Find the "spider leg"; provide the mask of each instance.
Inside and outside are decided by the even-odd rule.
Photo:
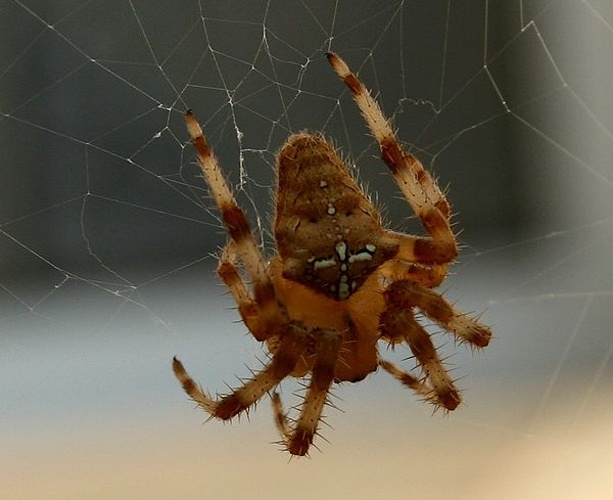
[[[275,415],[275,421],[282,437],[283,442],[292,455],[302,456],[306,455],[317,431],[323,408],[326,402],[329,390],[334,378],[334,370],[337,362],[342,341],[342,337],[337,331],[328,329],[313,329],[316,340],[316,357],[312,372],[311,380],[297,421],[292,429],[287,420],[287,416],[283,409],[279,395],[276,392],[273,396],[273,407]]]
[[[223,249],[220,257],[217,269],[217,273],[227,287],[234,299],[238,307],[239,312],[244,323],[251,332],[263,332],[255,334],[256,338],[268,336],[267,332],[262,331],[263,329],[259,320],[259,307],[252,297],[250,292],[239,272],[236,265],[237,258],[236,243],[231,239]]]
[[[302,354],[307,346],[309,335],[304,327],[291,323],[280,341],[280,345],[269,364],[233,392],[216,400],[205,393],[187,373],[182,363],[175,357],[172,365],[175,375],[188,395],[195,403],[212,416],[224,420],[228,420],[244,411],[257,402],[269,391],[275,387],[292,372]]]
[[[236,251],[252,281],[254,299],[258,306],[261,325],[270,325],[287,324],[287,319],[277,302],[273,285],[266,269],[266,263],[257,245],[245,213],[238,205],[231,191],[219,165],[218,161],[203,134],[202,128],[193,114],[188,110],[185,115],[187,129],[195,147],[200,168],[208,184],[216,204],[220,211]],[[263,328],[252,331],[257,340],[265,340],[271,334]]]
[[[395,365],[388,361],[384,360],[380,360],[379,365],[403,384],[414,391],[425,399],[427,400],[431,400],[433,395],[433,390],[424,381],[419,379],[413,375],[400,369]]]
[[[382,110],[363,83],[353,74],[345,62],[336,54],[328,53],[328,59],[333,68],[352,93],[355,101],[376,140],[379,142],[382,158],[389,168],[404,195],[432,238],[415,239],[413,251],[419,262],[443,263],[452,261],[457,256],[458,250],[450,224],[451,210],[446,198],[434,180],[415,156],[404,151]]]
[[[440,262],[440,256],[435,249],[431,255],[428,249],[433,249],[433,241],[431,237],[418,236],[386,230],[384,235],[391,238],[399,243],[398,252],[394,258],[397,260],[412,263],[417,263],[431,267],[437,267],[440,269],[439,273],[446,277],[448,268],[452,262],[448,261]]]
[[[399,308],[418,307],[425,315],[447,331],[451,331],[460,342],[466,342],[478,348],[487,347],[491,338],[491,330],[486,326],[481,324],[468,315],[457,310],[440,294],[426,287],[407,280],[399,280],[390,285],[386,293],[389,300]]]
[[[398,252],[393,259],[389,260],[378,270],[390,280],[407,279],[418,283],[429,288],[434,288],[441,284],[447,276],[448,270],[450,263],[438,264],[432,262],[428,262],[428,259],[416,253],[415,248],[431,238],[409,235],[386,230],[385,234],[399,242]]]
[[[461,397],[444,367],[428,332],[416,321],[412,308],[407,307],[405,303],[398,301],[388,288],[386,295],[388,305],[380,318],[380,326],[382,337],[388,339],[392,344],[402,340],[406,341],[426,376],[426,380],[431,384],[432,390],[428,391],[426,386],[410,375],[402,372],[389,363],[384,362],[381,366],[406,385],[423,395],[431,402],[448,410],[454,410],[461,401]]]

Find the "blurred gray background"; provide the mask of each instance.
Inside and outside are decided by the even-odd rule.
[[[612,288],[613,200],[613,9],[607,1],[429,2],[278,2],[0,1],[0,133],[3,181],[0,190],[0,419],[4,429],[0,455],[0,496],[8,498],[197,498],[218,496],[268,498],[608,498],[613,495]],[[382,207],[391,228],[409,232],[422,231],[378,157],[377,148],[350,97],[325,60],[325,51],[336,50],[375,94],[397,128],[399,137],[448,188],[462,248],[461,258],[443,288],[461,310],[481,312],[496,334],[491,347],[476,354],[451,344],[442,332],[434,334],[461,379],[466,404],[448,417],[436,414],[382,372],[359,384],[340,386],[325,429],[311,460],[290,461],[269,443],[277,440],[267,401],[239,425],[208,424],[184,397],[170,372],[170,359],[176,354],[212,393],[245,376],[265,357],[259,345],[246,333],[214,273],[215,254],[226,238],[199,174],[183,123],[183,111],[194,109],[269,255],[275,246],[268,229],[273,206],[274,156],[289,134],[305,129],[322,131],[334,141]],[[409,352],[387,353],[383,354],[401,361]],[[283,393],[292,401],[290,383]]]

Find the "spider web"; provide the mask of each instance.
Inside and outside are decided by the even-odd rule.
[[[4,498],[163,498],[241,497],[255,489],[268,497],[401,498],[410,493],[419,498],[607,498],[613,494],[612,471],[613,268],[609,256],[613,243],[613,70],[613,10],[606,0],[323,2],[258,2],[30,1],[4,0],[1,4],[0,115],[3,178],[0,229],[0,364],[3,435],[0,490]],[[197,380],[212,391],[249,374],[265,356],[237,319],[232,303],[214,277],[215,254],[226,238],[187,143],[182,113],[193,107],[266,248],[273,248],[269,231],[275,154],[290,132],[321,130],[343,150],[397,231],[421,232],[378,157],[377,148],[344,87],[328,67],[324,53],[338,51],[378,97],[408,147],[448,186],[463,253],[443,289],[462,311],[480,311],[496,335],[490,348],[475,354],[450,344],[444,333],[432,331],[465,391],[465,406],[443,419],[382,373],[335,390],[332,403],[345,413],[329,408],[323,434],[313,460],[292,462],[266,444],[276,437],[267,403],[239,425],[196,425],[203,416],[191,410],[170,372],[170,359],[177,354]],[[400,361],[409,355],[399,350],[383,354]]]

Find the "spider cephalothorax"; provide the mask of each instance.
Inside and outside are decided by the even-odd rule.
[[[332,382],[361,380],[380,366],[435,406],[453,411],[460,402],[460,395],[447,372],[427,331],[414,316],[419,312],[461,341],[480,348],[489,344],[491,330],[455,308],[433,289],[445,279],[448,267],[457,255],[457,245],[450,224],[450,206],[434,180],[415,157],[403,150],[375,100],[337,54],[327,54],[332,67],[349,88],[380,148],[383,157],[401,190],[429,235],[416,236],[394,232],[383,226],[378,212],[357,184],[331,145],[320,135],[303,133],[290,136],[277,157],[278,188],[274,230],[277,254],[267,263],[260,251],[243,210],[237,204],[196,119],[189,111],[186,115],[187,127],[197,152],[199,164],[230,235],[219,262],[218,273],[234,297],[245,325],[257,340],[265,341],[271,356],[270,362],[240,387],[216,400],[201,390],[175,357],[173,371],[188,395],[210,415],[227,420],[247,410],[288,376],[311,376],[298,418],[289,421],[277,393],[272,394],[276,420],[284,444],[292,455],[306,455],[318,428]],[[377,346],[379,339],[391,345],[407,343],[422,373],[413,375],[380,358]],[[242,270],[252,283],[247,286]]]

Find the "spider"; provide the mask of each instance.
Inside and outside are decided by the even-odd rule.
[[[236,301],[242,320],[255,339],[265,342],[271,358],[263,368],[228,394],[213,398],[197,385],[175,356],[172,370],[189,397],[212,417],[228,420],[247,411],[263,397],[271,393],[273,409],[282,444],[291,455],[305,456],[312,444],[333,382],[358,382],[380,367],[439,409],[454,410],[462,400],[429,335],[416,318],[417,312],[453,334],[457,341],[479,348],[489,345],[491,330],[457,309],[433,289],[442,283],[458,251],[450,220],[450,205],[434,180],[415,156],[403,150],[382,110],[366,88],[337,54],[326,54],[333,69],[348,87],[381,151],[381,155],[411,207],[428,233],[427,237],[398,233],[383,227],[379,213],[360,188],[331,144],[320,134],[300,133],[290,136],[278,154],[276,162],[278,182],[274,228],[277,253],[267,262],[260,251],[244,211],[237,203],[195,116],[187,110],[186,125],[196,150],[198,162],[228,232],[228,241],[220,256],[217,272]],[[285,377],[305,377],[311,374],[297,419],[289,418],[275,389]],[[377,346],[379,339],[391,346],[407,343],[420,369],[416,375],[380,358]]]

